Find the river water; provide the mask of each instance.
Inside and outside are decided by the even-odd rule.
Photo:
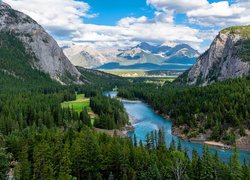
[[[177,144],[179,138],[173,135],[172,134],[172,122],[169,120],[162,117],[154,112],[151,107],[146,104],[142,102],[124,101],[122,101],[127,112],[130,117],[131,124],[132,124],[135,129],[134,132],[128,133],[130,134],[128,135],[133,137],[135,132],[138,141],[141,140],[145,143],[145,138],[147,134],[152,132],[153,131],[158,130],[161,128],[163,128],[165,132],[165,138],[168,148],[173,138]],[[202,153],[203,146],[202,144],[194,143],[186,141],[180,139],[181,141],[182,146],[183,150],[186,146],[189,150],[188,153],[191,158],[191,156],[193,148],[197,150],[199,155],[203,154]],[[224,161],[227,162],[233,154],[233,150],[229,150],[217,149],[219,157]],[[250,164],[250,151],[239,151],[239,157],[242,163],[245,159],[248,164]],[[112,97],[116,97],[117,93],[118,92],[107,92],[109,93],[105,93],[105,95]],[[217,148],[213,147],[209,147],[212,154],[214,154]]]

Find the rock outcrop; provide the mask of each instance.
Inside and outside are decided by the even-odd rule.
[[[207,51],[199,57],[197,61],[190,70],[186,71],[183,75],[178,78],[177,81],[191,85],[206,85],[232,78],[242,77],[248,75],[250,71],[250,56],[246,56],[246,52],[248,55],[250,51],[249,47],[250,31],[250,26],[240,26],[236,27],[233,27],[222,30],[216,37]]]
[[[33,69],[34,68],[42,71],[50,75],[51,78],[58,81],[63,84],[72,83],[76,83],[81,84],[80,78],[81,76],[80,72],[75,68],[64,54],[62,50],[54,39],[36,22],[28,16],[22,13],[12,9],[7,3],[0,2],[0,32],[7,32],[12,34],[20,40],[23,44],[26,50],[26,53],[29,53],[33,58],[31,65]]]

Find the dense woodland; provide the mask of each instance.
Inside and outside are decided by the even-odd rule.
[[[121,102],[115,99],[111,99],[110,97],[102,96],[97,96],[90,99],[90,106],[93,111],[100,116],[98,117],[100,118],[96,118],[94,125],[95,127],[105,129],[119,129],[123,127],[129,123],[128,115],[127,114]]]
[[[111,137],[105,134],[99,134],[86,127],[79,131],[71,127],[66,129],[41,127],[39,128],[32,126],[20,132],[11,133],[4,141],[0,141],[2,146],[8,147],[8,151],[11,155],[2,148],[0,153],[1,163],[0,165],[1,169],[0,179],[4,179],[4,174],[8,169],[8,158],[12,156],[13,164],[17,163],[14,168],[15,176],[19,179],[110,179],[158,179],[233,179],[248,179],[250,176],[250,168],[244,163],[241,167],[236,152],[228,164],[224,164],[215,154],[213,157],[205,146],[203,156],[199,157],[196,151],[193,152],[193,159],[189,160],[186,153],[180,151],[180,144],[177,149],[172,145],[169,149],[165,148],[163,132],[159,132],[157,138],[150,138],[149,142],[144,146],[140,143],[138,144],[134,143],[128,138]]]
[[[237,135],[245,136],[245,129],[250,129],[250,77],[241,79],[231,80],[204,87],[184,87],[167,84],[162,87],[155,85],[136,84],[132,86],[126,87],[119,90],[119,96],[130,99],[143,99],[153,107],[157,111],[161,114],[169,115],[176,126],[185,125],[186,127],[183,133],[190,137],[195,137],[197,134],[202,133],[209,129],[213,131],[211,135],[211,139],[218,140],[222,140],[229,144],[233,144]],[[230,128],[234,128],[229,133],[228,129]]]

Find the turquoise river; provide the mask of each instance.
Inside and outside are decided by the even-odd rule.
[[[153,131],[158,130],[161,128],[163,128],[165,132],[165,137],[167,145],[168,147],[172,141],[172,137],[177,143],[179,139],[179,138],[173,135],[172,134],[172,123],[170,120],[166,119],[159,115],[154,112],[151,107],[144,103],[139,101],[122,101],[127,112],[130,117],[130,119],[131,123],[134,128],[134,132],[128,133],[130,134],[128,135],[133,137],[135,132],[138,141],[141,140],[145,143],[145,138],[147,134],[152,132]],[[191,142],[182,140],[181,141],[182,146],[183,150],[186,146],[188,149],[188,153],[191,158],[192,150],[196,149],[200,156],[202,153],[203,145],[201,144]],[[210,150],[213,155],[217,150],[218,152],[219,157],[226,162],[229,160],[233,153],[233,150],[230,150],[216,149],[215,147],[210,147]],[[239,157],[242,163],[245,159],[248,164],[250,164],[250,151],[243,151],[239,150]],[[104,94],[107,96],[114,97],[116,97],[117,93],[118,92],[109,92]]]

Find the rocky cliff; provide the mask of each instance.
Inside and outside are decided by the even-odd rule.
[[[233,27],[222,30],[216,37],[207,51],[199,57],[197,61],[191,69],[187,71],[181,76],[177,80],[177,81],[191,85],[207,85],[218,81],[222,81],[227,79],[240,77],[248,75],[250,71],[250,26],[236,26],[238,27]]]
[[[40,25],[28,16],[22,13],[12,9],[7,3],[0,2],[0,33],[8,33],[14,36],[20,40],[25,48],[27,54],[31,55],[32,59],[30,64],[33,69],[37,69],[46,73],[50,75],[51,78],[58,81],[63,84],[72,83],[76,83],[81,84],[80,78],[81,74],[79,72],[70,62],[56,42]]]

